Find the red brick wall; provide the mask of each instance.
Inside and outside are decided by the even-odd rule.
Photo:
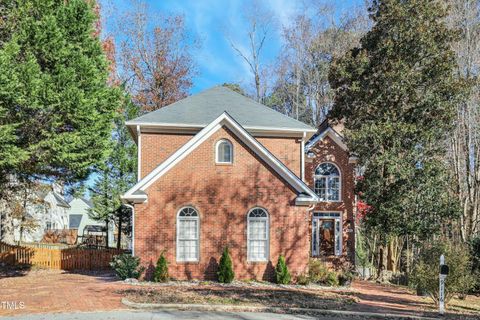
[[[270,152],[287,166],[291,170],[300,178],[301,162],[301,140],[294,138],[268,137],[259,137],[255,138],[266,147]]]
[[[162,177],[149,187],[148,191],[149,198],[147,203],[135,205],[135,253],[150,270],[163,250],[165,250],[171,276],[180,279],[194,278],[201,279],[215,279],[217,265],[224,246],[229,246],[237,279],[265,279],[272,280],[274,267],[280,254],[284,254],[291,273],[295,275],[304,272],[307,267],[309,256],[309,227],[310,223],[306,207],[294,206],[295,192],[245,146],[227,130],[221,129],[203,143]],[[176,218],[178,210],[187,205],[195,206],[200,216],[200,261],[193,263],[176,263]],[[270,263],[247,263],[247,212],[255,206],[261,206],[269,212]],[[163,141],[169,143],[174,140],[165,137],[146,138],[142,142],[144,172],[167,153],[178,147],[174,146],[158,151]],[[214,153],[215,143],[222,138],[227,138],[234,144],[234,165],[215,165]],[[284,149],[290,158],[296,153],[300,156],[297,143],[278,148],[278,152]]]
[[[141,171],[140,178],[143,178],[171,155],[193,137],[193,135],[183,134],[150,133],[141,133],[141,157],[140,161],[141,165]]]
[[[355,198],[354,191],[354,165],[348,163],[349,156],[348,152],[344,150],[334,142],[328,135],[309,150],[315,153],[315,157],[311,158],[305,157],[305,178],[307,183],[313,190],[314,186],[314,172],[318,165],[324,162],[330,162],[336,164],[341,173],[341,202],[324,202],[318,203],[313,211],[323,211],[330,212],[339,211],[343,213],[343,257],[327,257],[327,261],[336,264],[342,264],[344,260],[354,262],[355,237],[354,231],[354,219],[353,215]],[[352,230],[352,232],[347,231]]]

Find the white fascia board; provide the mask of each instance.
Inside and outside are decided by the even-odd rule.
[[[327,136],[329,136],[334,142],[340,146],[343,150],[348,151],[348,149],[345,143],[344,142],[342,137],[331,128],[328,128],[321,134],[305,146],[306,151],[310,150],[318,141],[322,140]]]
[[[133,199],[134,193],[139,190],[144,191],[155,181],[173,167],[224,125],[230,129],[235,134],[268,164],[298,192],[309,194],[312,198],[317,199],[316,194],[302,181],[281,162],[277,159],[226,112],[224,112],[185,144],[150,173],[129,190],[125,194],[122,199]]]

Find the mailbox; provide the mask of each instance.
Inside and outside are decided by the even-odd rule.
[[[443,275],[448,275],[449,273],[449,269],[448,265],[440,265],[440,274]]]

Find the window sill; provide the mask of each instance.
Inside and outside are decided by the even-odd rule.
[[[199,260],[193,261],[180,261],[176,260],[176,263],[179,264],[199,264],[200,262]]]
[[[215,165],[218,166],[231,166],[234,164],[232,163],[226,163],[216,162]]]
[[[247,264],[268,264],[269,262],[269,260],[264,260],[252,261],[248,261],[247,259]]]

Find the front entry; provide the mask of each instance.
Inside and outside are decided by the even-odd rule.
[[[342,240],[341,219],[341,213],[332,213],[316,212],[313,214],[312,227],[312,256],[316,257],[341,255]]]

